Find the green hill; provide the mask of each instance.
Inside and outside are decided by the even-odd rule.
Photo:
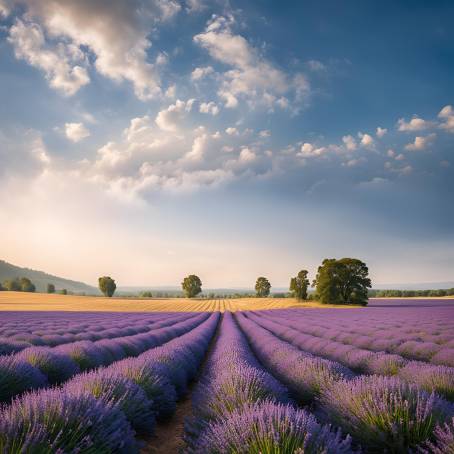
[[[2,283],[6,280],[18,277],[27,277],[35,284],[37,292],[46,292],[48,283],[54,284],[57,290],[66,289],[70,292],[76,293],[99,294],[98,289],[82,282],[74,281],[51,275],[41,271],[37,271],[32,269],[19,267],[2,260],[0,260],[0,283]]]

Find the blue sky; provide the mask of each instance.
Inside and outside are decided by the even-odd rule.
[[[177,285],[185,274],[197,273],[206,286],[252,286],[258,274],[268,276],[275,287],[285,286],[298,269],[308,268],[312,277],[324,257],[357,256],[368,263],[375,284],[452,281],[454,265],[454,85],[454,3],[447,1],[327,1],[249,2],[194,0],[0,0],[0,210],[2,259],[95,284],[99,274],[111,274],[122,285]]]

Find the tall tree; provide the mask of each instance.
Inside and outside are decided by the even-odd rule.
[[[199,277],[195,275],[190,275],[186,277],[185,277],[182,283],[182,288],[187,298],[192,298],[199,294],[202,290],[202,283]]]
[[[256,295],[258,297],[264,297],[269,296],[271,287],[271,285],[267,278],[263,277],[258,277],[255,285]]]
[[[103,276],[98,279],[99,287],[100,291],[107,297],[112,297],[116,289],[116,284],[115,282],[111,277],[107,276]]]
[[[34,284],[31,281],[31,280],[25,277],[23,277],[20,279],[20,283],[21,291],[26,292],[35,292],[36,288]]]
[[[312,285],[316,288],[317,296],[321,303],[326,304],[354,304],[367,305],[368,297],[368,290],[371,286],[371,281],[368,277],[368,269],[365,263],[358,259],[350,258],[343,258],[339,260],[333,259],[325,259],[322,264],[318,269],[317,275]]]
[[[21,291],[21,283],[18,277],[13,279],[10,279],[5,281],[3,284],[3,286],[6,290],[11,291]]]
[[[307,300],[307,292],[309,284],[308,274],[308,270],[301,270],[296,277],[291,278],[290,283],[290,291],[294,297],[300,300]]]
[[[47,286],[47,293],[52,294],[50,293],[55,293],[55,285],[51,283],[48,283]]]

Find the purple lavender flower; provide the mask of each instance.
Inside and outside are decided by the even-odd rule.
[[[405,452],[430,438],[436,424],[445,421],[452,413],[452,406],[434,394],[430,394],[420,390],[417,386],[405,382],[395,377],[371,376],[361,376],[352,380],[336,382],[324,390],[320,398],[322,408],[328,417],[361,443],[363,447],[373,452],[391,452],[398,453]]]
[[[449,422],[447,422],[443,425],[436,427],[434,432],[435,438],[435,442],[428,442],[425,447],[421,447],[420,451],[426,454],[454,454],[454,418]]]
[[[68,393],[90,393],[95,397],[100,399],[107,404],[116,406],[123,411],[127,419],[135,430],[142,433],[149,433],[153,431],[155,423],[155,415],[152,409],[152,403],[141,388],[131,380],[112,370],[108,369],[99,369],[99,370],[78,375],[64,385],[64,390]]]
[[[93,453],[103,453],[116,452],[126,454],[132,454],[138,452],[133,432],[121,411],[101,401],[86,393],[79,394],[69,393],[55,389],[51,389],[27,394],[21,398],[14,400],[13,404],[2,409],[0,413],[0,452],[12,454],[29,453],[51,454],[56,453],[76,453],[80,452]]]
[[[19,358],[38,368],[47,378],[49,384],[55,384],[67,380],[79,372],[80,370],[76,362],[71,359],[70,356],[60,353],[48,347],[30,347],[23,350],[16,356]]]
[[[39,369],[28,363],[13,356],[0,356],[0,402],[7,402],[14,396],[22,393],[28,390],[35,389],[45,386],[47,383],[46,377],[41,373]]]
[[[202,433],[194,447],[188,449],[188,452],[195,454],[220,454],[224,453],[251,454],[298,453],[316,454],[327,453],[332,454],[351,453],[350,441],[348,437],[343,440],[339,432],[331,432],[329,426],[320,426],[312,415],[303,410],[297,410],[289,405],[283,405],[270,402],[264,402],[245,406],[231,413],[227,417],[210,424]]]

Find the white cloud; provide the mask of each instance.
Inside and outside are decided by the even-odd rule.
[[[259,132],[259,137],[263,138],[267,138],[271,136],[271,131],[269,130],[263,130]]]
[[[25,60],[31,65],[43,71],[51,87],[55,88],[65,95],[70,96],[74,94],[83,86],[89,83],[90,79],[87,71],[85,67],[86,63],[84,55],[76,45],[60,43],[59,45],[51,46],[46,43],[45,37],[41,27],[37,24],[31,23],[26,23],[18,19],[14,25],[10,27],[8,41],[13,45],[16,58]]]
[[[439,112],[438,117],[444,120],[439,126],[439,128],[443,129],[451,133],[454,133],[454,111],[451,105],[447,105]]]
[[[84,67],[70,64],[66,49],[70,47],[87,57],[87,48],[94,57],[94,66],[100,74],[117,82],[130,81],[138,98],[144,100],[150,99],[160,94],[161,90],[157,65],[147,62],[147,51],[152,44],[148,37],[153,27],[175,15],[181,8],[174,0],[155,0],[145,3],[138,0],[119,0],[114,3],[108,2],[75,1],[65,0],[17,0],[17,3],[25,3],[28,8],[25,16],[30,23],[24,26],[33,32],[32,42],[34,47],[26,53],[23,49],[23,44],[13,35],[11,39],[19,58],[25,58],[31,64],[44,70],[55,88],[68,86],[68,77],[70,81],[69,88],[64,88],[64,93],[73,94],[83,85],[89,82]],[[69,68],[60,69],[62,82],[52,74],[53,63],[43,62],[42,52],[50,52],[49,47],[53,47],[57,53],[64,49],[65,59],[61,57],[55,62],[62,66],[64,61]],[[38,23],[46,32],[48,39],[37,31]],[[56,60],[47,53],[45,55]]]
[[[194,82],[195,81],[202,79],[211,74],[214,73],[214,69],[210,66],[205,66],[207,67],[198,67],[193,70],[191,74],[191,78]]]
[[[65,134],[67,138],[71,141],[76,143],[90,136],[90,131],[85,127],[83,123],[65,123]]]
[[[381,138],[389,131],[385,128],[377,127],[376,132],[376,136],[380,138]]]
[[[242,149],[239,156],[239,161],[244,162],[250,162],[255,160],[257,156],[256,155],[252,150],[246,147]]]
[[[187,101],[176,100],[175,104],[172,104],[165,109],[160,111],[157,115],[155,121],[159,128],[165,131],[176,132],[183,119],[186,117],[187,113],[191,111],[193,104],[195,100],[191,99]]]
[[[239,135],[239,131],[234,127],[228,127],[225,131],[228,135],[233,136],[237,136]]]
[[[290,77],[261,56],[257,50],[249,44],[245,37],[233,33],[232,27],[235,23],[233,16],[224,17],[214,15],[208,23],[204,32],[194,36],[194,41],[199,45],[207,50],[212,58],[231,67],[231,69],[223,73],[221,83],[218,92],[219,97],[224,100],[226,107],[233,108],[237,106],[240,98],[247,100],[252,107],[259,104],[271,109],[275,106],[281,107],[287,104],[281,100],[286,93],[293,93],[294,100],[299,102],[306,97],[309,91],[309,84],[305,77],[301,74]]]
[[[320,156],[325,153],[329,149],[325,147],[317,147],[310,143],[307,142],[302,145],[299,153],[297,155],[305,158],[308,157],[313,157]]]
[[[349,135],[347,135],[342,137],[342,140],[346,147],[348,151],[353,151],[357,149],[357,144],[353,136]]]
[[[368,148],[373,148],[374,144],[374,140],[371,135],[368,134],[358,133],[358,137],[362,140],[360,142],[361,146]]]
[[[219,107],[214,102],[210,102],[206,103],[204,102],[200,104],[199,110],[201,113],[205,113],[210,114],[214,116],[218,114],[219,112]]]
[[[416,136],[413,143],[410,143],[405,146],[405,149],[411,151],[418,151],[425,150],[431,143],[435,138],[436,136],[435,134],[431,134],[427,136]]]
[[[399,119],[397,123],[398,129],[398,130],[403,132],[414,131],[420,131],[428,128],[431,127],[432,123],[415,116],[408,122],[406,122],[404,118]]]

